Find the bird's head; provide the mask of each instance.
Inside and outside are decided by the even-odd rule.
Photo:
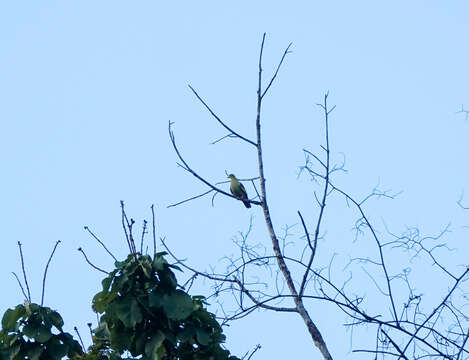
[[[226,176],[232,180],[236,180],[236,178],[234,174],[228,174],[230,175]]]

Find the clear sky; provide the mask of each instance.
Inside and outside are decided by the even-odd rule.
[[[373,202],[369,209],[382,231],[384,222],[396,234],[416,225],[425,234],[435,235],[451,222],[451,231],[444,240],[459,251],[446,258],[455,268],[466,261],[460,255],[468,252],[467,214],[455,203],[466,188],[469,197],[467,162],[469,123],[457,110],[465,103],[469,109],[468,26],[469,5],[467,1],[259,1],[226,2],[80,1],[1,2],[0,7],[0,162],[2,167],[0,219],[2,251],[0,313],[24,300],[10,271],[20,272],[16,241],[22,241],[34,299],[39,303],[43,268],[55,241],[63,240],[50,267],[45,304],[62,312],[69,332],[76,324],[85,334],[87,321],[95,321],[89,302],[100,286],[100,275],[88,267],[76,249],[81,245],[95,262],[110,269],[112,262],[82,228],[88,224],[120,258],[127,254],[120,224],[119,200],[125,200],[129,214],[139,223],[150,216],[150,204],[157,206],[158,236],[164,236],[177,254],[199,268],[220,264],[221,257],[237,252],[231,239],[248,226],[251,214],[254,222],[254,240],[270,248],[260,207],[245,209],[241,203],[218,196],[213,208],[208,197],[168,210],[167,205],[204,192],[207,188],[179,168],[167,134],[168,120],[175,122],[174,129],[183,154],[195,169],[212,182],[225,181],[225,170],[244,178],[256,176],[255,152],[238,141],[227,141],[211,146],[210,142],[226,134],[192,95],[186,84],[191,84],[229,125],[252,139],[255,135],[255,110],[258,51],[263,32],[267,33],[264,59],[266,76],[273,70],[287,44],[294,44],[263,108],[265,166],[273,218],[279,232],[283,226],[297,224],[296,210],[302,210],[311,224],[317,212],[312,193],[317,187],[305,178],[297,178],[298,168],[303,162],[302,148],[320,152],[323,124],[320,110],[315,106],[329,89],[331,103],[338,105],[331,119],[331,140],[334,160],[345,154],[347,172],[335,180],[356,197],[363,197],[377,185],[400,193],[397,199]],[[260,342],[263,347],[255,359],[301,358],[315,359],[319,357],[299,317],[263,312],[233,324],[226,330],[228,349],[240,356]],[[356,216],[340,201],[326,213],[326,235],[321,262],[327,264],[335,251],[347,263],[351,246],[357,252],[367,243],[354,240],[352,228]],[[311,313],[336,359],[361,357],[350,352],[350,334],[341,325],[346,319],[332,307],[319,311],[310,303]],[[428,278],[415,279],[424,288]],[[210,293],[201,285],[197,291]]]

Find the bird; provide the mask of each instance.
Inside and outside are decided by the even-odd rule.
[[[233,195],[238,198],[242,201],[246,208],[250,208],[251,206],[245,188],[242,183],[238,181],[234,174],[227,175],[230,180],[230,190]]]

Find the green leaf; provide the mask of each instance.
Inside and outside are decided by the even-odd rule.
[[[114,266],[115,264],[116,269],[120,269],[124,268],[127,263],[127,261],[115,261]]]
[[[70,357],[77,354],[83,354],[83,350],[81,346],[77,341],[73,339],[73,336],[68,333],[64,332],[60,334],[53,337],[59,339],[66,347],[67,351],[67,355]],[[46,345],[49,346],[49,343]]]
[[[181,272],[183,272],[183,271],[180,267],[176,265],[170,265],[172,264],[168,265],[168,267],[175,269]]]
[[[196,332],[196,330],[194,326],[187,325],[182,331],[181,331],[177,334],[177,338],[182,342],[186,342],[193,338],[195,336]]]
[[[54,311],[50,311],[46,316],[47,321],[51,322],[58,330],[62,331],[62,328],[64,324],[64,322],[61,316],[58,312]]]
[[[148,298],[149,306],[152,307],[156,308],[164,306],[163,305],[164,299],[164,295],[161,290],[157,288],[158,289],[154,289],[148,296]]]
[[[183,320],[187,318],[194,310],[194,305],[191,297],[183,291],[177,289],[173,294],[164,297],[163,307],[166,314],[168,318],[175,320]]]
[[[31,348],[27,351],[28,357],[28,359],[33,360],[39,360],[41,354],[42,354],[44,350],[43,346],[42,348],[39,344],[34,344],[32,348]]]
[[[96,329],[93,330],[93,334],[95,335],[97,339],[102,340],[108,340],[110,337],[110,332],[107,324],[105,321],[101,321],[99,325]]]
[[[120,275],[115,277],[112,286],[112,291],[115,292],[119,292],[127,285],[129,281],[129,277],[124,273],[123,273]]]
[[[23,328],[23,333],[30,338],[35,340],[40,343],[44,343],[46,342],[53,336],[49,329],[46,328],[40,324],[32,323],[27,323]]]
[[[210,334],[208,331],[201,329],[197,329],[196,336],[197,340],[199,343],[200,344],[206,346],[209,344],[211,339]]]
[[[143,318],[140,308],[136,299],[129,296],[124,298],[120,298],[113,303],[113,309],[116,313],[118,318],[123,322],[126,327],[135,327],[136,324],[141,322]]]
[[[156,334],[152,336],[150,340],[145,347],[145,355],[151,360],[162,360],[166,352],[164,346],[163,342],[165,338],[164,334],[159,330],[158,330]]]
[[[148,338],[146,337],[148,336],[144,331],[142,335],[142,333],[138,333],[136,334],[135,345],[135,351],[139,354],[140,354],[144,353]]]
[[[113,279],[113,277],[109,276],[104,279],[103,279],[101,283],[103,288],[103,292],[108,292],[109,290],[109,288]]]
[[[115,326],[110,329],[111,334],[110,339],[111,344],[113,349],[122,352],[130,349],[132,342],[133,333],[133,329],[127,328],[121,323],[119,321]]]
[[[17,305],[14,309],[10,309],[6,310],[2,319],[2,329],[9,332],[12,331],[16,331],[18,327],[17,328],[17,323],[18,319],[25,315],[26,311],[26,310],[23,305]]]
[[[45,355],[49,355],[45,358],[50,359],[55,359],[59,360],[63,358],[67,353],[67,345],[61,343],[57,337],[53,337],[47,342],[46,347],[46,351]]]
[[[21,348],[21,343],[17,343],[13,345],[10,345],[6,350],[5,348],[6,359],[16,359],[16,355],[20,352]]]
[[[105,312],[107,308],[113,299],[117,297],[117,292],[111,291],[113,292],[104,292],[102,291],[98,293],[93,297],[92,306],[93,310],[94,310],[99,313],[101,313]]]
[[[167,267],[163,270],[157,272],[159,277],[161,286],[165,287],[168,291],[170,291],[176,289],[177,285],[177,281],[175,276],[173,272]]]
[[[162,253],[157,253],[159,254],[156,254],[152,265],[154,270],[157,271],[161,271],[165,269],[165,265],[167,265],[167,262],[162,255],[159,255]]]
[[[29,306],[31,311],[34,313],[34,312],[38,312],[41,308],[41,306],[35,303],[31,303]]]
[[[142,270],[144,274],[147,279],[151,279],[153,276],[153,274],[152,263],[147,260],[149,259],[141,259],[140,261]]]

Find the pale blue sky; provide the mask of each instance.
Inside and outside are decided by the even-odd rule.
[[[349,173],[335,180],[356,197],[364,196],[377,184],[401,193],[396,200],[373,202],[369,209],[380,228],[384,221],[395,233],[417,225],[425,234],[435,234],[451,222],[447,243],[461,251],[449,258],[454,266],[467,262],[461,255],[468,252],[467,215],[455,203],[465,188],[469,196],[467,163],[469,122],[456,112],[464,102],[469,108],[468,35],[469,4],[465,1],[369,1],[243,1],[231,2],[81,1],[1,2],[0,7],[0,132],[2,253],[0,313],[22,301],[22,296],[10,272],[20,270],[16,241],[23,242],[34,300],[39,301],[43,267],[56,239],[63,241],[50,268],[45,304],[60,310],[70,331],[76,324],[85,333],[87,321],[94,321],[89,302],[100,285],[100,276],[87,267],[76,248],[82,245],[94,261],[108,268],[112,263],[82,229],[88,224],[121,258],[126,254],[120,223],[119,199],[126,200],[128,212],[139,223],[150,215],[149,205],[157,205],[158,231],[180,256],[203,268],[236,251],[230,239],[248,226],[250,215],[254,215],[254,239],[270,248],[260,208],[247,209],[231,199],[218,197],[212,209],[209,197],[169,210],[165,206],[204,191],[205,187],[176,166],[176,157],[168,140],[167,125],[171,119],[178,142],[189,163],[211,182],[223,181],[225,170],[244,178],[256,176],[255,154],[236,140],[213,145],[209,143],[225,134],[186,87],[189,82],[226,122],[250,138],[254,138],[257,61],[262,32],[267,32],[264,67],[266,75],[272,71],[288,43],[294,43],[270,95],[265,99],[263,120],[265,164],[273,218],[278,228],[297,223],[296,210],[301,209],[312,224],[316,210],[312,193],[315,188],[306,178],[297,179],[297,171],[303,160],[302,148],[318,151],[322,140],[322,116],[315,105],[329,89],[331,102],[338,106],[331,119],[332,152],[337,160],[344,152]],[[261,312],[226,329],[229,350],[240,356],[259,343],[264,346],[255,359],[319,357],[299,317]],[[353,243],[352,225],[355,217],[340,200],[327,213],[323,263],[327,264],[333,251],[347,259],[352,248],[360,253],[360,241]],[[311,313],[336,358],[361,358],[350,353],[350,336],[341,325],[345,319],[331,307],[317,312],[311,303]]]

